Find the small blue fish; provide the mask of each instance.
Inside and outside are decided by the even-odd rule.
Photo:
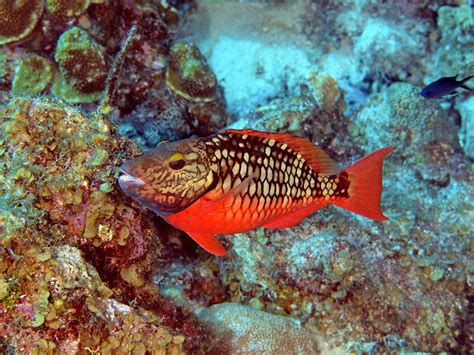
[[[428,99],[436,99],[446,95],[453,94],[457,88],[463,88],[470,91],[474,91],[473,89],[465,85],[465,81],[466,82],[474,77],[474,75],[459,81],[455,79],[458,76],[449,77],[445,77],[437,80],[422,89],[421,94],[424,97]]]

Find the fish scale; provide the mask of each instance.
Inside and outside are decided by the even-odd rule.
[[[277,216],[286,214],[317,201],[326,201],[340,197],[346,197],[349,185],[348,180],[335,175],[329,176],[314,172],[305,162],[302,155],[290,149],[286,143],[277,142],[273,139],[234,134],[228,134],[224,132],[208,139],[205,143],[208,148],[208,153],[211,157],[211,167],[217,181],[216,188],[216,195],[224,195],[247,178],[252,178],[252,171],[255,174],[251,182],[233,198],[231,210],[225,214],[225,220],[230,222],[242,219],[247,219],[246,215],[251,214],[255,222],[264,222]]]

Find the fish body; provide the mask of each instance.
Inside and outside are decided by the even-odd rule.
[[[443,96],[453,94],[457,88],[463,88],[470,91],[474,91],[473,89],[465,85],[466,82],[474,77],[474,76],[470,76],[462,80],[458,81],[456,76],[451,77],[445,77],[437,80],[422,89],[421,94],[424,98],[433,99],[440,98]]]
[[[160,145],[153,151],[124,164],[119,182],[124,191],[161,216],[171,224],[185,232],[208,251],[216,255],[225,255],[226,251],[214,234],[233,234],[248,231],[260,226],[267,228],[285,228],[299,224],[304,218],[328,204],[334,204],[375,220],[386,220],[380,208],[380,200],[382,185],[382,163],[385,156],[395,148],[389,147],[377,151],[342,171],[332,159],[321,149],[305,139],[286,134],[262,132],[250,130],[228,130],[205,138],[196,138]]]

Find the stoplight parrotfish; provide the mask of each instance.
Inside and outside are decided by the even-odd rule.
[[[123,191],[162,217],[169,223],[185,232],[207,251],[213,254],[223,256],[227,252],[214,234],[233,234],[248,231],[260,226],[267,228],[285,228],[295,226],[322,207],[333,204],[374,220],[387,220],[381,210],[380,203],[382,188],[382,167],[384,158],[396,148],[388,147],[376,151],[343,170],[320,148],[306,139],[287,134],[262,132],[251,130],[227,130],[205,138],[194,137],[176,142],[159,144],[155,149],[133,160],[127,161],[122,167],[119,183]]]
[[[444,77],[435,81],[422,89],[421,94],[424,97],[430,99],[435,99],[440,98],[444,96],[454,94],[456,89],[461,88],[471,91],[474,91],[474,90],[466,85],[466,82],[473,78],[474,76],[470,76],[462,80],[458,81],[456,76],[451,77]]]

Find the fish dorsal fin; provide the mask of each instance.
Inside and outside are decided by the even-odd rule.
[[[331,175],[339,173],[341,170],[337,164],[319,147],[313,144],[307,139],[285,133],[279,133],[263,132],[249,129],[241,130],[231,130],[233,129],[224,131],[226,133],[241,135],[245,135],[270,139],[273,139],[278,142],[287,144],[291,149],[300,154],[311,168],[316,172]]]

